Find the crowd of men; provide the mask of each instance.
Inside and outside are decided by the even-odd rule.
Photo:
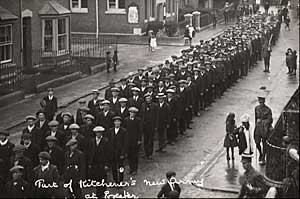
[[[104,98],[99,97],[99,90],[93,90],[93,98],[87,104],[85,100],[79,100],[79,106],[75,118],[70,112],[63,112],[56,115],[57,109],[57,100],[54,95],[53,89],[48,89],[48,95],[41,102],[42,109],[34,115],[26,117],[27,126],[23,131],[20,143],[15,145],[8,141],[8,132],[0,131],[0,190],[8,190],[2,195],[12,198],[24,198],[28,197],[41,198],[59,197],[62,193],[58,192],[55,186],[46,188],[38,186],[41,179],[45,185],[67,183],[71,180],[72,190],[68,189],[65,194],[71,197],[81,197],[81,191],[78,182],[83,179],[90,179],[107,182],[107,172],[111,170],[114,181],[118,183],[123,181],[126,161],[128,162],[130,175],[136,175],[138,170],[139,151],[144,150],[144,158],[151,160],[154,152],[161,153],[167,152],[167,145],[174,145],[178,139],[187,133],[194,116],[200,116],[200,111],[205,109],[228,88],[232,85],[242,76],[246,76],[262,57],[263,51],[268,45],[270,40],[274,45],[278,37],[280,29],[280,24],[276,15],[270,15],[258,14],[244,18],[221,34],[208,41],[200,41],[200,44],[181,51],[181,56],[172,56],[172,61],[167,61],[163,64],[145,69],[138,69],[138,74],[121,79],[121,85],[117,86],[111,81],[109,87],[105,92]],[[105,187],[97,187],[97,196],[102,197]],[[156,135],[159,145],[154,146]]]

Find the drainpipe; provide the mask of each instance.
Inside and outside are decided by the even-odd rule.
[[[20,17],[20,65],[23,66],[23,23],[22,8],[22,0],[19,0],[19,11],[20,15],[19,13]]]
[[[99,11],[98,0],[95,0],[96,6],[96,38],[98,38],[99,30],[99,13],[98,15]]]

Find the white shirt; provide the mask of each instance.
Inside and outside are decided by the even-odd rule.
[[[7,144],[8,140],[7,138],[6,140],[2,141],[0,141],[0,145],[3,146]]]
[[[68,127],[68,125],[64,125],[64,129],[65,131]]]
[[[106,117],[109,111],[104,111],[104,116]]]
[[[138,96],[133,96],[134,101],[137,101],[138,100]]]
[[[97,99],[94,99],[93,102],[95,106],[97,103]]]
[[[126,107],[121,107],[121,113],[123,113],[125,111]]]
[[[117,135],[120,128],[115,128],[115,129],[114,132],[115,130],[115,135]]]
[[[122,89],[123,91],[126,87],[126,85],[122,85]]]
[[[247,147],[243,153],[248,155],[251,154],[250,152],[254,153],[254,149],[253,145],[254,141],[253,140],[253,136],[251,132],[251,129],[247,130],[246,129],[244,126],[244,132],[247,144]]]
[[[96,145],[98,146],[102,138],[102,135],[100,138],[96,137]]]
[[[41,165],[42,172],[43,171],[44,171],[49,168],[50,162],[48,160],[48,162],[45,166]]]
[[[35,125],[31,126],[27,126],[28,131],[31,132],[35,126]]]
[[[112,98],[113,104],[115,104],[117,102],[118,98],[116,97],[114,98]]]
[[[184,87],[180,87],[180,92],[183,92],[184,91]]]
[[[163,103],[159,103],[160,107],[160,108],[164,105],[164,101]]]
[[[45,121],[41,121],[39,122],[40,128],[44,125]]]
[[[24,143],[25,148],[28,149],[30,146],[31,145],[31,141],[29,141],[29,143],[27,145]]]
[[[194,77],[195,81],[198,77],[198,75],[195,75]]]
[[[141,87],[141,91],[143,92],[146,88],[147,87]]]
[[[51,136],[54,136],[55,138],[56,132],[51,131]]]
[[[48,99],[51,100],[52,100],[54,96],[53,95],[49,96],[51,95],[48,95]]]
[[[164,88],[163,87],[159,87],[159,92],[162,92]]]

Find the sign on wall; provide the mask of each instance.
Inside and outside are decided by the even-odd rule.
[[[136,23],[140,22],[138,21],[139,17],[138,14],[138,10],[137,6],[130,6],[128,9],[128,23]]]

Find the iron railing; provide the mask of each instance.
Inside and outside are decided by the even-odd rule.
[[[22,67],[19,66],[13,63],[9,63],[5,64],[0,64],[0,96],[2,96],[19,90],[21,85],[22,71]]]
[[[105,58],[106,54],[107,51],[111,51],[113,55],[112,51],[117,50],[118,42],[118,41],[117,37],[109,36],[102,36],[96,37],[96,35],[80,34],[72,34],[71,45],[72,56],[77,57],[92,57]]]

